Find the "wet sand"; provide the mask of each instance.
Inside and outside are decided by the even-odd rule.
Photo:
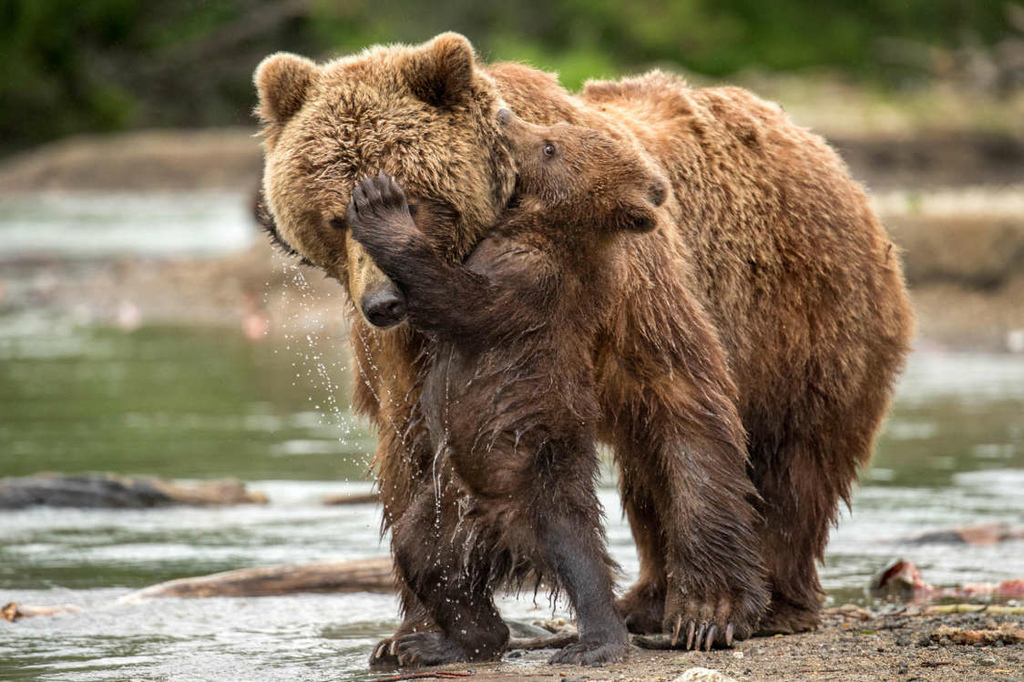
[[[623,680],[646,682],[675,680],[692,668],[713,669],[732,679],[753,682],[783,680],[830,680],[856,682],[873,682],[877,680],[1024,680],[1024,644],[1002,642],[995,636],[991,645],[978,646],[953,644],[943,628],[1002,632],[1007,641],[1016,640],[1013,631],[1024,637],[1024,616],[983,613],[929,614],[913,609],[883,615],[855,607],[830,610],[822,627],[813,633],[752,639],[738,644],[734,649],[698,652],[634,650],[627,662],[596,668],[547,665],[548,650],[512,654],[499,664],[443,667],[444,671],[473,672],[471,679],[485,681],[522,680],[529,682]],[[702,678],[691,672],[694,680],[715,678]]]

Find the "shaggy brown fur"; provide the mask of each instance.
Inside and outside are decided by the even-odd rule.
[[[266,153],[265,191],[279,237],[306,258],[347,283],[357,304],[363,295],[348,275],[358,259],[343,218],[356,179],[379,169],[397,177],[414,200],[425,204],[423,232],[451,263],[461,260],[502,211],[512,194],[515,171],[494,116],[503,105],[533,124],[568,122],[608,132],[647,154],[671,186],[665,208],[674,227],[638,237],[600,317],[594,364],[602,416],[598,435],[615,448],[624,503],[641,559],[641,579],[618,603],[633,631],[682,630],[684,646],[708,640],[725,645],[730,621],[738,638],[752,633],[762,612],[762,577],[744,568],[765,562],[771,602],[761,624],[768,631],[802,631],[818,624],[821,592],[816,571],[840,500],[847,499],[858,467],[866,463],[893,384],[908,348],[912,319],[901,276],[899,256],[842,162],[820,138],[793,125],[777,107],[736,88],[690,89],[678,78],[657,72],[619,82],[589,83],[577,97],[564,91],[553,77],[522,65],[479,65],[466,39],[450,33],[420,47],[381,47],[318,67],[291,55],[270,56],[257,71]],[[358,315],[352,330],[358,376],[355,407],[375,420],[381,433],[376,462],[388,526],[403,517],[420,482],[428,479],[432,456],[418,410],[423,341],[408,325],[377,332]],[[407,618],[398,634],[427,624],[420,604],[405,594]],[[760,542],[747,537],[755,525]]]
[[[578,616],[580,641],[552,657],[554,663],[594,664],[622,659],[629,647],[626,628],[614,605],[613,582],[595,489],[598,468],[595,427],[600,411],[595,391],[592,351],[599,318],[591,312],[607,307],[622,249],[613,244],[621,231],[644,232],[655,228],[667,187],[633,151],[633,147],[592,130],[561,124],[549,128],[528,125],[502,109],[499,114],[519,172],[516,208],[510,209],[461,266],[441,260],[416,226],[400,187],[384,174],[357,184],[347,218],[348,228],[382,270],[403,290],[410,323],[433,340],[421,404],[438,462],[434,480],[422,485],[394,530],[395,561],[403,579],[442,631],[398,637],[393,648],[401,665],[492,659],[502,652],[509,632],[493,607],[493,586],[530,568],[567,593]],[[454,489],[439,489],[442,479]]]

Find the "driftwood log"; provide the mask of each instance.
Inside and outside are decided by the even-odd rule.
[[[323,498],[323,504],[329,506],[337,506],[366,504],[375,504],[379,502],[380,498],[379,494],[375,492],[369,493],[355,493],[328,495]]]
[[[966,527],[961,527],[927,533],[907,539],[903,542],[913,545],[942,544],[992,545],[1004,542],[1024,539],[1024,528],[1014,528],[1005,523],[993,523]]]
[[[390,556],[345,561],[281,565],[240,569],[197,577],[172,580],[132,592],[119,598],[117,603],[136,603],[152,599],[169,598],[251,597],[279,596],[305,592],[320,593],[340,593],[361,592],[390,593],[395,591],[394,576]],[[71,604],[55,606],[33,606],[11,602],[0,608],[0,616],[11,622],[24,618],[82,612],[81,607]]]
[[[182,485],[157,477],[127,477],[106,473],[71,475],[44,473],[29,477],[0,479],[0,510],[18,509],[35,506],[93,508],[129,508],[134,509],[182,505],[209,506],[247,504],[265,504],[268,500],[264,494],[247,490],[245,484],[235,479],[224,479],[200,482],[193,485]]]
[[[12,622],[24,618],[29,618],[41,616],[50,616],[68,613],[79,613],[83,610],[79,606],[70,604],[53,606],[33,606],[23,605],[16,602],[9,602],[0,609],[0,615],[5,621]]]
[[[185,598],[278,596],[303,592],[327,593],[362,592],[390,593],[395,590],[393,569],[390,556],[346,561],[299,564],[286,564],[264,567],[240,569],[198,577],[177,579],[148,587],[121,597],[119,602],[134,602],[167,597]]]

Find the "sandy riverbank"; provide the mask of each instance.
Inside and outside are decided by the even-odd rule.
[[[756,638],[737,644],[733,650],[694,652],[635,650],[627,662],[596,668],[546,665],[550,651],[514,652],[501,663],[445,667],[440,670],[457,673],[474,672],[470,679],[489,682],[518,680],[526,682],[591,682],[603,681],[666,682],[681,679],[691,682],[726,682],[730,679],[754,682],[785,680],[830,680],[846,682],[874,682],[880,680],[914,680],[933,682],[944,680],[1024,680],[1024,644],[1020,643],[1024,618],[1019,615],[976,613],[940,614],[911,609],[884,615],[855,607],[830,610],[822,627],[815,632],[796,635]],[[684,677],[694,667],[715,670],[724,677],[700,676],[695,670]],[[977,639],[981,644],[957,643]],[[453,679],[429,676],[417,679]]]

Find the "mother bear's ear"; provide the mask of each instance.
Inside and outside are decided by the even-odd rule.
[[[437,107],[449,106],[467,100],[471,94],[475,56],[473,48],[468,39],[458,33],[443,33],[410,55],[409,62],[405,69],[405,75],[409,86],[414,95],[424,102]]]
[[[269,124],[283,124],[297,112],[305,102],[308,90],[316,75],[317,67],[313,62],[303,57],[288,53],[276,53],[265,58],[255,70],[254,81],[258,92],[259,102],[256,112],[260,119]]]

